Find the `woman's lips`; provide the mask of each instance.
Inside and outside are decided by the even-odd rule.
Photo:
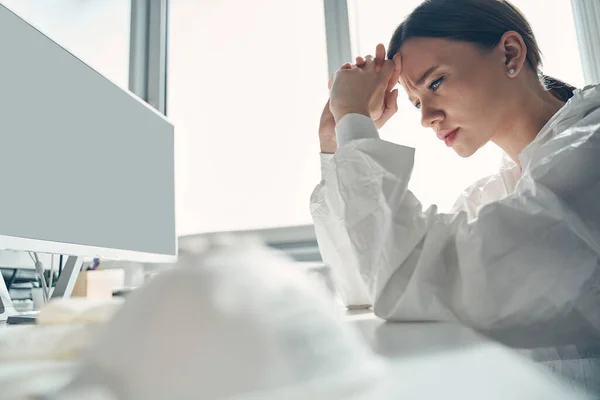
[[[451,147],[456,139],[459,129],[457,128],[448,135],[445,140],[445,143],[447,147]]]
[[[460,128],[456,128],[453,130],[448,130],[437,132],[437,135],[440,140],[443,140],[448,147],[451,147],[455,140],[457,136],[459,129]]]

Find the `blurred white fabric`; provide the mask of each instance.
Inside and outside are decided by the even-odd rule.
[[[117,399],[194,399],[217,398],[306,398],[315,394],[327,399],[346,398],[367,388],[383,373],[384,361],[373,355],[359,335],[344,323],[332,300],[332,295],[295,268],[294,262],[252,241],[215,244],[207,251],[182,253],[176,269],[161,274],[149,282],[147,286],[132,294],[85,359],[71,386],[59,398],[84,388],[97,387],[107,388]]]

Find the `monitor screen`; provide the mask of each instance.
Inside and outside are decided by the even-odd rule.
[[[119,87],[45,36],[0,4],[0,48],[2,55],[0,66],[0,181],[3,189],[0,198],[0,248],[148,262],[173,262],[177,253],[175,225],[174,174],[174,127],[166,118],[124,88]]]

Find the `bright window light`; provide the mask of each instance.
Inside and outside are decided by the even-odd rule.
[[[65,48],[97,71],[123,88],[128,88],[129,62],[130,6],[130,0],[107,0],[97,1],[63,0],[42,1],[36,0],[0,0],[2,4],[54,41]]]
[[[240,230],[310,224],[309,195],[320,179],[318,129],[319,116],[328,96],[327,82],[328,76],[323,1],[295,1],[265,0],[251,1],[229,0],[210,1],[172,0],[170,4],[168,75],[168,117],[175,124],[176,147],[177,234]]]

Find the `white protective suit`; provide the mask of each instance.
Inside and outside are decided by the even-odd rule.
[[[531,349],[543,347],[569,349],[569,358],[578,359],[584,349],[600,349],[600,151],[600,86],[581,89],[550,119],[534,140],[519,156],[523,171],[511,161],[496,175],[479,181],[462,194],[449,214],[438,213],[435,205],[425,211],[407,187],[413,166],[414,149],[380,140],[372,120],[354,113],[343,117],[337,126],[338,150],[335,155],[322,154],[322,180],[311,196],[311,211],[323,260],[332,267],[338,291],[346,305],[372,304],[376,315],[390,321],[427,321],[456,320],[516,347]],[[579,380],[589,381],[593,375],[600,377],[600,369],[595,362],[596,371]],[[579,375],[580,362],[572,375]],[[554,350],[550,359],[560,358]],[[555,369],[566,369],[563,363]]]

